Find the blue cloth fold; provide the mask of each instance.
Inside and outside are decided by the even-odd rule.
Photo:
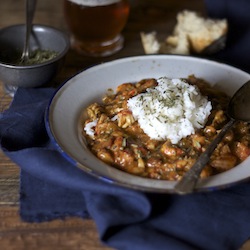
[[[20,189],[20,211],[22,219],[28,222],[38,222],[49,221],[55,219],[62,219],[68,216],[76,216],[84,218],[89,218],[89,215],[85,207],[86,207],[84,198],[79,190],[74,190],[51,183],[37,178],[28,173],[21,169],[21,174],[20,178],[21,182]]]
[[[76,167],[62,157],[60,153],[54,149],[46,132],[44,121],[44,112],[55,90],[51,88],[27,89],[19,88],[9,109],[0,114],[0,144],[1,148],[7,156],[20,166],[21,172],[20,195],[20,215],[24,220],[37,222],[70,216],[91,217],[96,223],[102,243],[120,250],[143,250],[168,249],[179,250],[198,249],[219,250],[238,249],[250,235],[250,183],[246,182],[227,189],[213,192],[182,196],[174,195],[146,193],[116,186],[89,175]],[[220,18],[227,17],[231,26],[226,48],[212,57],[240,67],[250,72],[249,47],[250,31],[249,22],[249,15],[244,15],[249,7],[248,0],[206,0],[209,15]],[[248,21],[244,26],[240,17]],[[237,39],[232,35],[238,33]]]

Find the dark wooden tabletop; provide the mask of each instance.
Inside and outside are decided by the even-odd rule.
[[[0,249],[34,249],[38,250],[43,249],[49,250],[64,249],[91,250],[106,249],[110,249],[100,243],[95,225],[93,221],[89,219],[85,220],[70,217],[64,220],[55,220],[50,222],[38,223],[27,223],[20,220],[19,213],[19,167],[12,162],[0,151]],[[141,31],[149,32],[155,30],[161,39],[172,33],[176,20],[176,14],[183,9],[190,9],[205,14],[205,9],[202,0],[187,0],[183,1],[169,0],[130,0],[131,4],[131,10],[128,22],[123,32],[125,40],[125,45],[123,49],[115,55],[104,58],[92,58],[81,56],[70,50],[67,56],[64,68],[50,85],[58,85],[78,72],[89,66],[118,58],[144,54],[143,48],[141,44],[140,35]],[[37,2],[37,9],[33,23],[49,25],[58,28],[67,32],[67,28],[64,20],[63,11],[63,1],[42,0]],[[0,28],[11,25],[25,23],[25,0],[10,0],[6,1],[0,0]],[[1,83],[0,86],[0,110],[7,108],[11,100],[9,96],[4,95]],[[250,249],[250,243],[247,241],[241,249],[247,250]]]

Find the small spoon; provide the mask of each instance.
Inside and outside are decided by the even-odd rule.
[[[250,79],[237,91],[231,99],[228,106],[227,112],[230,118],[229,122],[226,124],[217,136],[207,148],[204,153],[202,153],[195,163],[190,169],[190,170],[185,173],[180,181],[176,184],[175,189],[176,193],[185,194],[190,193],[194,191],[196,184],[200,176],[201,171],[205,167],[211,156],[218,144],[223,138],[229,129],[238,121],[250,122]]]
[[[32,23],[34,16],[36,5],[37,0],[26,0],[26,33],[25,42],[21,58],[21,62],[24,63],[29,59],[29,44],[30,36],[32,28]]]

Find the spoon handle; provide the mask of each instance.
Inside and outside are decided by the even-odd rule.
[[[26,0],[26,35],[24,47],[22,57],[24,60],[28,58],[29,56],[29,43],[30,35],[32,28],[32,23],[34,16],[36,5],[37,0]]]
[[[211,156],[218,144],[223,138],[229,129],[234,125],[235,121],[234,119],[230,119],[230,120],[223,128],[217,136],[200,156],[195,163],[190,169],[189,171],[184,174],[181,180],[177,183],[175,187],[175,191],[180,194],[182,194],[191,193],[194,189],[199,178],[202,170],[206,165],[210,159]]]

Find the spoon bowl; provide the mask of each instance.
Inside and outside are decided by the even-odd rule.
[[[175,187],[175,191],[180,194],[185,194],[193,192],[201,172],[208,162],[213,152],[219,143],[223,138],[230,128],[232,128],[234,124],[238,121],[250,122],[250,113],[245,111],[250,109],[250,79],[238,89],[231,99],[229,103],[227,112],[230,118],[229,122],[225,125],[221,131],[217,136],[207,148],[204,153],[202,153],[198,159],[188,172],[185,173],[181,180],[177,183]]]
[[[247,122],[250,122],[250,113],[245,111],[250,109],[250,81],[248,81],[237,91],[231,99],[228,108],[228,114],[232,119],[239,120]]]

